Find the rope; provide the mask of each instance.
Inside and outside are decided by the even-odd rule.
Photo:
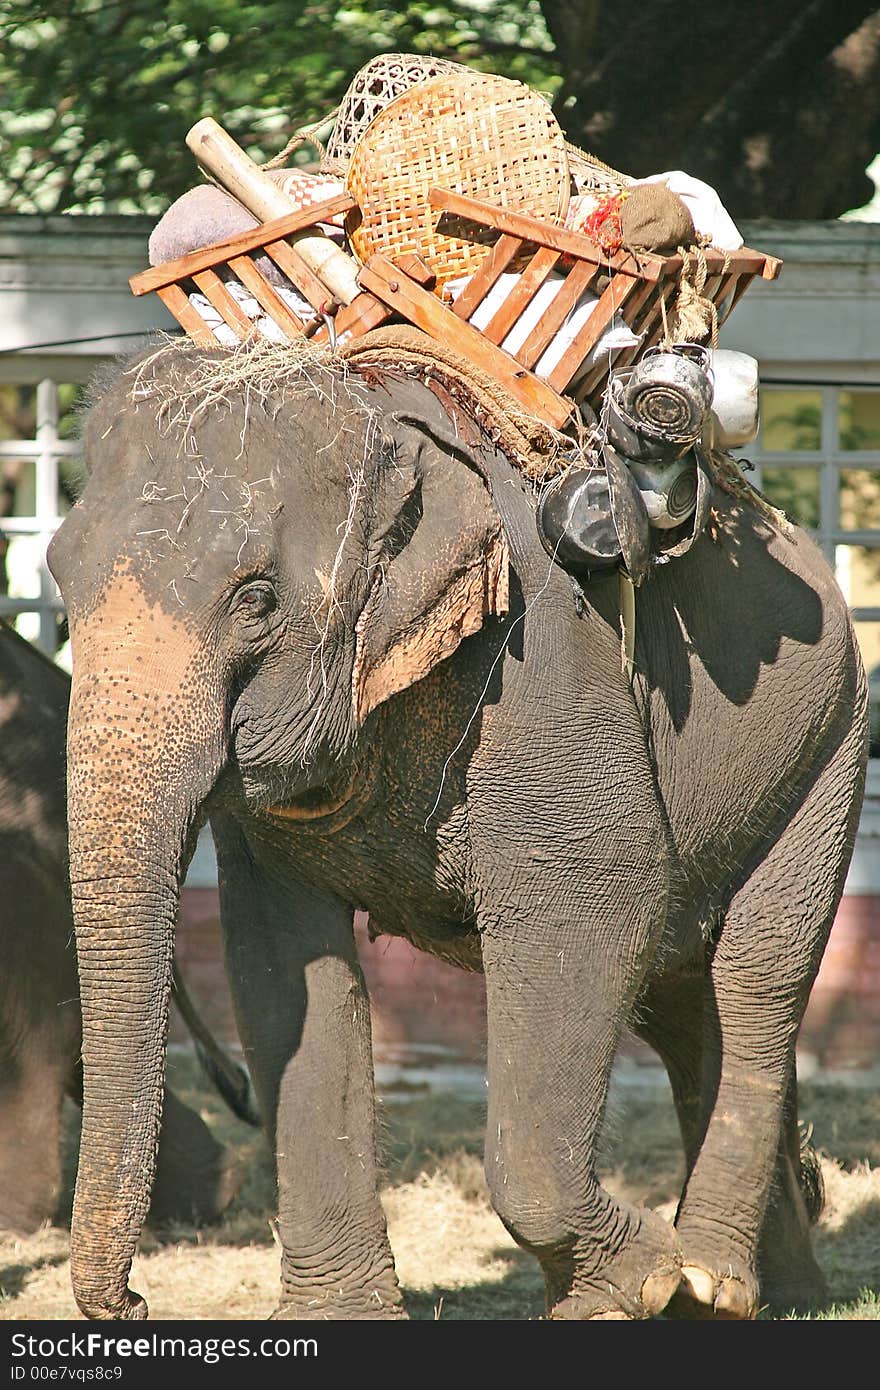
[[[664,328],[673,335],[674,341],[687,342],[698,342],[710,335],[713,349],[717,347],[718,331],[718,315],[714,303],[703,295],[708,275],[708,263],[702,246],[697,244],[690,248],[681,246],[676,249],[683,260],[678,293],[674,306],[671,324],[667,327],[664,313]]]
[[[260,168],[266,170],[283,166],[291,153],[305,143],[311,143],[318,151],[322,162],[326,157],[326,150],[324,146],[317,138],[316,132],[325,126],[337,115],[338,107],[336,109],[315,122],[301,127],[294,133],[284,148],[270,160],[265,162]]]
[[[444,374],[452,380],[456,392],[467,393],[463,404],[493,441],[526,477],[541,482],[570,466],[574,441],[526,412],[498,381],[455,352],[450,346],[428,338],[421,330],[408,325],[376,329],[343,347],[339,355],[352,366],[376,366],[413,372],[425,379],[433,377],[442,382]]]

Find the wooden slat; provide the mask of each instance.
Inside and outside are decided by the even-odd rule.
[[[183,327],[188,336],[201,346],[217,347],[217,341],[209,327],[191,304],[187,295],[179,285],[172,284],[158,289],[157,293],[164,305]]]
[[[643,287],[635,292],[627,304],[627,323],[635,334],[640,337],[639,343],[633,347],[621,350],[614,358],[613,369],[617,371],[631,365],[641,353],[649,334],[659,320],[659,296],[661,292],[660,286],[655,285]],[[591,379],[595,373],[590,373]]]
[[[619,271],[627,276],[655,280],[665,273],[670,261],[652,253],[640,253],[637,259],[627,251],[610,256],[586,236],[520,213],[498,208],[466,196],[435,188],[429,191],[429,204],[441,211],[447,211],[543,247],[548,247],[568,255]],[[674,258],[680,267],[680,258]]]
[[[302,335],[304,323],[261,274],[248,256],[238,256],[230,259],[229,268],[254,297],[269,316],[285,333],[289,339],[294,340]]]
[[[487,325],[482,331],[494,343],[501,344],[506,336],[559,261],[560,253],[547,248],[539,248]]]
[[[197,273],[192,278],[197,288],[219,312],[225,321],[243,341],[254,329],[254,323],[230,294],[214,271],[208,269]]]
[[[669,318],[672,303],[678,291],[679,286],[677,279],[672,279],[663,286],[657,301],[657,311],[653,329],[649,330],[643,345],[643,352],[646,348],[656,346],[663,338],[665,329],[660,306],[661,300],[665,304],[667,312],[667,323]]]
[[[408,252],[392,258],[394,264],[424,288],[432,290],[436,282],[436,274],[424,260],[421,256],[413,252]]]
[[[579,261],[570,272],[554,298],[516,354],[516,358],[523,366],[532,369],[555,336],[567,315],[600,271],[589,262]]]
[[[362,285],[433,338],[450,346],[501,382],[526,408],[556,428],[562,428],[571,416],[572,403],[564,400],[545,383],[521,366],[506,352],[490,342],[476,329],[466,322],[460,320],[435,296],[414,283],[388,260],[378,254],[371,257],[358,276]]]
[[[334,297],[331,292],[288,242],[280,240],[265,244],[263,249],[317,312]]]
[[[602,295],[586,323],[569,346],[548,378],[549,383],[556,391],[563,391],[579,367],[606,330],[615,314],[622,309],[632,293],[638,288],[638,282],[629,277],[622,279],[615,277]]]
[[[139,296],[176,282],[227,261],[230,257],[260,249],[269,241],[276,241],[313,226],[355,206],[355,200],[348,194],[339,194],[333,198],[258,226],[248,231],[132,276],[129,282],[133,294]]]
[[[479,305],[522,248],[523,244],[522,240],[508,235],[502,235],[496,242],[483,263],[467,284],[452,306],[453,311],[458,318],[469,319]]]
[[[743,247],[736,251],[721,251],[710,247],[703,249],[709,274],[732,273],[739,275],[747,274],[751,276],[759,274],[768,279],[775,279],[779,275],[783,262],[777,258],[766,256],[753,248]],[[677,254],[666,259],[664,263],[665,273],[676,275],[682,266],[682,258]]]

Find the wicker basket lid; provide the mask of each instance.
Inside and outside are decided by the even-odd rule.
[[[336,172],[345,168],[360,137],[372,121],[387,105],[416,84],[441,74],[468,70],[448,60],[425,55],[402,53],[384,53],[375,57],[355,74],[338,109],[332,134],[327,145],[324,163]]]
[[[436,214],[427,201],[433,187],[468,195],[502,208],[521,211],[557,224],[564,220],[570,197],[570,175],[564,137],[547,101],[519,82],[461,69],[420,82],[383,108],[354,147],[345,182],[358,205],[345,222],[352,249],[362,264],[376,251],[392,257],[412,252],[419,254],[436,274],[438,293],[448,280],[475,273],[497,238],[497,232]]]

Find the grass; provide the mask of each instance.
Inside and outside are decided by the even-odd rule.
[[[383,1194],[391,1240],[410,1316],[417,1319],[514,1320],[540,1317],[543,1310],[542,1280],[536,1262],[517,1248],[489,1206],[482,1170],[484,1106],[477,1102],[403,1086],[379,1098],[384,1171]],[[172,1083],[246,1163],[247,1178],[221,1225],[199,1229],[187,1225],[145,1233],[131,1283],[148,1297],[153,1318],[266,1319],[276,1299],[279,1258],[272,1231],[274,1192],[271,1160],[264,1139],[229,1116],[187,1055],[172,1058]],[[880,1094],[867,1088],[805,1084],[801,1107],[821,1154],[828,1202],[814,1237],[817,1256],[827,1276],[833,1303],[811,1320],[880,1320],[880,1121]],[[616,1193],[672,1214],[683,1171],[672,1104],[665,1089],[625,1088],[617,1091],[604,1139],[601,1167],[605,1184]],[[0,1319],[67,1319],[77,1316],[70,1291],[64,1207],[57,1222],[28,1237],[0,1236]],[[72,1175],[77,1138],[75,1110],[71,1106],[68,1129],[68,1172]]]

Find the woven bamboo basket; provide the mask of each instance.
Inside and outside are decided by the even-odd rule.
[[[568,143],[566,149],[572,179],[578,195],[593,194],[600,199],[619,193],[633,181],[627,176],[611,168],[596,157]]]
[[[428,203],[430,190],[438,188],[470,196],[504,209],[522,211],[557,226],[564,220],[569,202],[571,181],[564,137],[546,101],[521,83],[468,71],[426,79],[389,104],[367,128],[353,152],[345,181],[359,208],[346,221],[351,248],[363,264],[377,251],[389,257],[418,253],[436,276],[438,294],[449,280],[473,274],[484,261],[498,234],[447,215],[439,219]]]
[[[439,75],[470,70],[444,59],[425,55],[401,53],[385,53],[377,56],[358,71],[349,86],[337,111],[335,123],[321,167],[329,172],[344,172],[358,142],[366,129],[386,106],[417,84]]]

